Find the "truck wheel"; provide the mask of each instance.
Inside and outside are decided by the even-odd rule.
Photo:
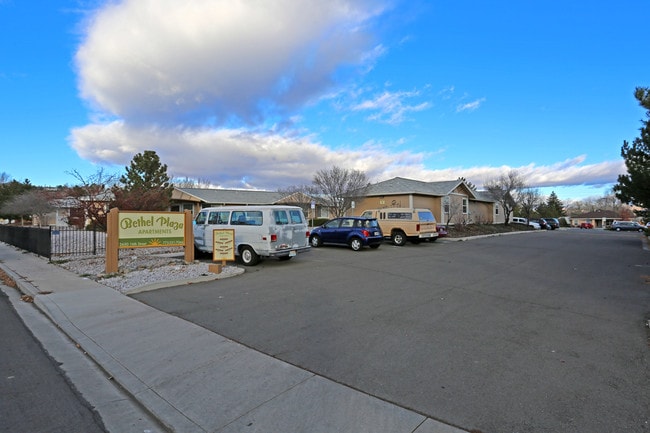
[[[357,251],[361,250],[362,246],[363,246],[361,241],[359,238],[355,237],[351,239],[349,243],[350,248],[354,251]]]
[[[241,250],[240,254],[242,262],[246,266],[254,266],[258,264],[260,260],[259,255],[254,251],[252,247],[248,246],[244,246]]]
[[[406,241],[406,237],[403,231],[396,231],[392,234],[391,239],[392,243],[397,246],[401,246],[405,245]]]

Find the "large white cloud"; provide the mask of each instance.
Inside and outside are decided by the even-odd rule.
[[[271,109],[292,108],[320,95],[331,83],[332,74],[345,65],[357,65],[368,58],[366,54],[373,49],[370,33],[363,30],[366,22],[381,11],[376,2],[357,0],[300,0],[235,1],[229,0],[127,0],[106,6],[88,20],[87,35],[76,56],[82,96],[104,112],[132,121],[225,122],[235,117],[251,123],[259,122]]]
[[[365,171],[373,182],[398,176],[427,181],[451,180],[462,176],[478,186],[513,169],[519,171],[529,185],[534,187],[589,184],[595,185],[612,183],[625,169],[623,161],[609,161],[593,164],[585,164],[585,155],[548,166],[529,165],[517,167],[511,166],[428,169],[423,162],[427,155],[405,151],[400,153],[390,152],[378,145],[367,144],[358,149],[334,150],[309,139],[270,133],[251,132],[245,129],[221,129],[153,126],[139,127],[129,126],[120,120],[106,124],[96,124],[73,129],[70,138],[83,158],[99,163],[127,165],[135,153],[155,148],[163,161],[170,166],[170,174],[180,178],[188,177],[208,180],[221,187],[279,188],[294,185],[311,183],[315,171],[335,165]]]
[[[358,67],[359,74],[367,72],[388,49],[373,39],[372,24],[389,6],[376,0],[238,0],[125,0],[106,4],[89,17],[76,59],[81,96],[91,105],[96,122],[71,130],[69,142],[82,158],[96,163],[126,165],[136,153],[155,149],[173,176],[206,180],[223,187],[247,186],[271,189],[310,182],[317,170],[335,165],[364,170],[374,182],[397,176],[430,181],[455,179],[461,175],[478,185],[512,168],[520,170],[532,186],[575,185],[613,182],[624,169],[622,161],[586,164],[583,156],[549,166],[427,168],[423,162],[432,154],[396,152],[393,148],[367,144],[357,149],[332,149],[304,131],[276,125],[291,125],[294,117],[304,105],[336,93],[334,78],[342,69]],[[406,114],[429,109],[429,102],[406,102],[419,97],[419,91],[386,91],[347,106],[348,110],[369,112],[368,119],[391,124],[403,122]],[[462,108],[466,110],[478,108],[483,98]]]

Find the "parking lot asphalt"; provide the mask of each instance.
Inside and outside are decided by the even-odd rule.
[[[650,315],[650,255],[640,234],[591,230],[567,229],[455,242],[444,240],[401,247],[386,244],[377,250],[352,251],[343,247],[322,247],[289,262],[266,261],[237,278],[134,295],[139,300],[276,359],[368,395],[450,425],[489,432],[627,431],[646,432],[650,427],[650,379],[647,319]]]
[[[0,267],[16,281],[21,291],[30,297],[39,309],[106,373],[106,380],[115,383],[167,430],[184,433],[201,432],[359,432],[456,433],[463,430],[410,409],[384,400],[245,346],[198,325],[148,306],[91,280],[77,276],[43,259],[0,242]],[[123,416],[114,409],[125,406],[113,400],[95,407],[109,431],[126,432]],[[144,431],[159,431],[155,424]],[[61,367],[64,371],[69,367],[64,361]],[[141,421],[130,426],[143,426]]]

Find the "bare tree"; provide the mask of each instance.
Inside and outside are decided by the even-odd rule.
[[[444,196],[443,203],[443,216],[446,216],[446,221],[445,225],[448,227],[453,224],[454,225],[458,224],[462,226],[470,222],[465,218],[463,211],[464,204],[463,203],[463,197],[455,195]]]
[[[278,203],[284,204],[288,204],[301,207],[304,214],[313,217],[311,210],[311,203],[316,200],[317,191],[314,185],[298,185],[285,188],[278,189],[278,193],[282,194],[282,198]]]
[[[102,230],[106,229],[106,221],[108,208],[108,204],[112,199],[111,188],[117,183],[117,174],[106,174],[104,169],[100,168],[97,172],[87,177],[85,177],[75,170],[67,172],[77,180],[78,184],[68,189],[68,198],[72,201],[71,206],[71,214],[68,218],[68,224],[83,228],[87,219],[93,225]]]
[[[52,203],[53,196],[48,191],[41,189],[32,189],[14,197],[7,201],[3,206],[0,212],[6,214],[19,215],[24,224],[24,218],[37,220],[39,226],[43,225],[46,221],[47,215],[55,210],[55,207]]]
[[[183,178],[178,178],[174,177],[171,181],[172,185],[178,188],[209,188],[212,186],[210,181],[207,179],[203,179],[199,178],[195,179],[187,177]]]
[[[542,197],[539,189],[526,188],[521,191],[520,196],[520,201],[519,205],[522,211],[522,215],[529,221],[538,206],[542,203]]]
[[[500,203],[503,209],[505,218],[505,225],[509,224],[510,216],[513,210],[518,203],[520,193],[525,187],[525,183],[521,174],[516,170],[512,170],[507,173],[502,175],[495,179],[485,182],[484,186],[493,199]]]
[[[347,210],[351,208],[353,202],[364,196],[369,185],[369,181],[365,173],[361,171],[352,169],[346,169],[334,166],[329,169],[318,170],[313,179],[313,183],[321,200],[330,210],[335,217],[344,216]]]

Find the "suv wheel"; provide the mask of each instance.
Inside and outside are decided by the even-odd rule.
[[[392,243],[397,246],[401,246],[405,245],[406,241],[406,237],[403,231],[396,231],[392,234],[391,239]]]
[[[312,247],[319,247],[322,245],[322,241],[319,235],[313,235],[310,239],[310,243]]]
[[[355,237],[351,239],[349,243],[350,248],[354,251],[357,251],[361,250],[362,246],[362,242],[359,238]]]

